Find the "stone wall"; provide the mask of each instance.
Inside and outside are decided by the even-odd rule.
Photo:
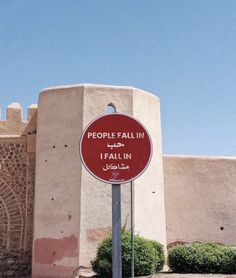
[[[135,186],[135,231],[146,237],[158,240],[166,247],[166,239],[169,246],[181,242],[210,241],[236,245],[236,185],[236,158],[164,156],[164,172],[162,162],[162,147],[160,111],[160,101],[156,96],[133,87],[120,87],[84,84],[84,85],[52,88],[44,90],[39,97],[39,110],[36,105],[29,106],[27,122],[22,120],[22,110],[20,104],[14,103],[8,106],[6,120],[0,120],[0,248],[3,253],[10,253],[11,262],[16,261],[26,265],[27,274],[30,270],[32,253],[33,278],[70,277],[79,266],[88,267],[90,260],[94,257],[98,243],[111,231],[111,186],[100,182],[90,175],[82,165],[79,154],[79,143],[82,132],[89,122],[99,115],[106,113],[109,103],[113,105],[117,112],[126,113],[140,120],[150,133],[153,143],[153,156],[150,165],[145,173],[134,182]],[[130,184],[122,185],[122,225],[130,229]]]
[[[164,163],[165,197],[166,209],[167,231],[167,242],[169,246],[180,242],[213,242],[236,245],[236,158],[218,157],[198,157],[176,156],[164,156]]]
[[[35,169],[35,152],[36,112],[37,108],[34,106],[29,107],[28,119],[27,123],[22,121],[22,110],[19,104],[12,104],[8,107],[7,114],[7,120],[0,120],[0,250],[3,257],[8,257],[12,262],[7,265],[8,273],[12,273],[11,270],[13,267],[19,272],[21,268],[20,264],[27,264],[26,271],[30,272],[31,264],[31,255],[33,235],[33,209],[34,191]]]

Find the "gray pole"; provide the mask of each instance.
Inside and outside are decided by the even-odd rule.
[[[121,193],[120,184],[113,184],[112,187],[112,278],[122,278],[122,270],[121,251]]]
[[[134,278],[134,185],[132,181],[131,182],[131,277]]]

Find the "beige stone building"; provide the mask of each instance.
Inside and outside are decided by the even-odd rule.
[[[160,111],[160,100],[153,94],[134,88],[84,84],[46,89],[40,93],[38,107],[34,105],[29,108],[27,122],[22,121],[22,110],[19,104],[12,104],[8,107],[6,120],[0,120],[0,242],[2,252],[12,259],[7,262],[14,262],[15,268],[22,275],[28,274],[32,270],[32,278],[48,278],[71,277],[79,267],[89,267],[90,261],[95,255],[97,245],[111,230],[111,186],[95,179],[82,165],[79,153],[79,142],[83,130],[92,119],[107,112],[107,107],[111,104],[115,107],[116,111],[130,115],[141,121],[150,133],[153,144],[153,155],[150,165],[143,175],[134,182],[135,215],[134,213],[135,231],[148,238],[156,239],[166,247],[181,242],[211,241],[220,243],[236,245],[236,184],[236,158],[218,157],[163,156]],[[130,229],[131,184],[124,184],[122,188],[122,225]]]

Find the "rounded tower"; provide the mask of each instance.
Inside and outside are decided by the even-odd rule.
[[[135,231],[145,237],[157,240],[166,246],[166,232],[164,200],[164,190],[162,156],[162,146],[160,112],[160,102],[158,97],[145,91],[130,87],[124,87],[83,84],[82,85],[66,86],[46,89],[41,92],[39,100],[37,127],[36,168],[35,203],[34,212],[33,277],[70,277],[75,269],[81,266],[89,267],[90,260],[94,258],[97,245],[111,230],[111,185],[105,184],[91,176],[82,165],[79,153],[79,143],[82,132],[89,122],[113,108],[118,112],[127,114],[136,118],[146,127],[152,139],[153,147],[153,155],[150,165],[143,175],[134,181],[134,196],[135,210],[134,215]],[[123,228],[130,229],[131,185],[125,183],[122,187],[122,222]]]

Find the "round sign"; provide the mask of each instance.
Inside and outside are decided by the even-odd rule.
[[[127,115],[118,113],[111,113],[100,117],[91,122],[83,132],[80,143],[80,151],[82,162],[90,173],[98,179],[104,182],[112,184],[117,184],[126,183],[135,179],[143,173],[147,167],[150,161],[152,152],[151,139],[147,131],[141,123],[135,119]]]

